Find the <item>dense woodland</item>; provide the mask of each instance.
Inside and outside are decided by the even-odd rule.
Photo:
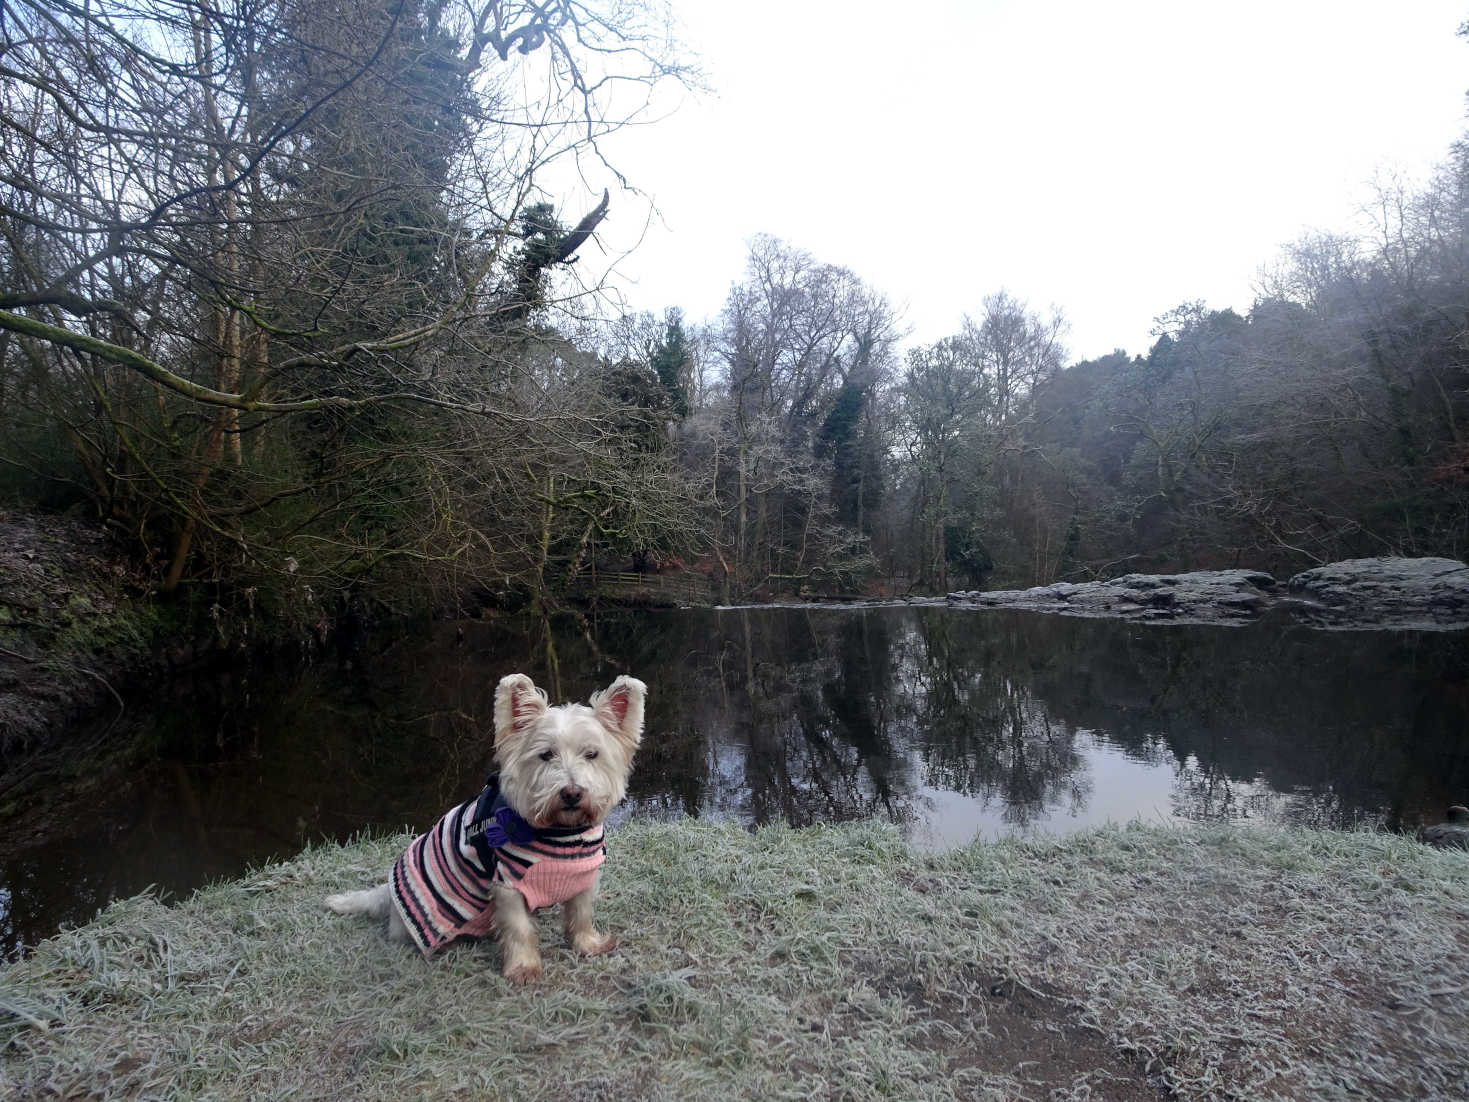
[[[950,338],[914,347],[895,308],[856,274],[771,237],[754,238],[720,317],[696,325],[671,303],[663,314],[617,315],[579,257],[618,198],[605,191],[566,211],[547,204],[536,179],[558,161],[612,157],[611,137],[660,82],[693,82],[657,6],[604,0],[98,0],[3,0],[0,28],[0,505],[98,516],[136,551],[157,593],[201,594],[224,607],[328,608],[351,592],[406,605],[552,604],[603,569],[695,574],[718,596],[949,590],[1228,565],[1284,572],[1360,554],[1469,554],[1469,142],[1454,147],[1434,179],[1374,195],[1371,235],[1310,235],[1270,263],[1244,313],[1188,302],[1162,312],[1148,352],[1070,362],[1064,317],[984,287]]]

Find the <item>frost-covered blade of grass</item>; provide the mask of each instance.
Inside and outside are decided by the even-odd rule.
[[[547,976],[539,986],[515,990],[501,978],[493,944],[457,947],[433,963],[385,942],[376,924],[335,917],[320,906],[325,893],[375,882],[402,848],[404,837],[323,847],[168,908],[145,896],[117,904],[87,926],[58,935],[0,974],[0,1094],[19,1097],[406,1098],[684,1099],[689,1098],[1158,1098],[1169,1088],[1182,1098],[1469,1097],[1469,953],[1469,854],[1433,852],[1401,837],[1128,827],[1049,841],[983,843],[941,855],[911,852],[891,828],[868,823],[797,831],[683,823],[632,823],[613,833],[598,919],[623,942],[610,956],[580,961],[564,948],[554,915],[540,921]]]

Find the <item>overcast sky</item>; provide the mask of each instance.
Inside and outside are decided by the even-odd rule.
[[[1061,306],[1069,318],[1072,359],[1146,350],[1153,317],[1189,298],[1247,311],[1259,267],[1307,228],[1345,230],[1369,198],[1374,174],[1399,170],[1421,179],[1464,128],[1469,43],[1454,34],[1469,12],[1462,0],[1158,2],[1059,0],[880,3],[867,0],[672,0],[688,47],[701,61],[713,91],[683,100],[668,118],[613,138],[606,151],[659,212],[638,246],[615,266],[624,295],[634,310],[681,306],[691,319],[713,318],[742,271],[747,238],[764,231],[852,270],[898,305],[915,342],[953,333],[985,294],[1004,286],[1036,307]],[[624,193],[600,233],[612,251],[629,249],[644,231],[646,208]]]

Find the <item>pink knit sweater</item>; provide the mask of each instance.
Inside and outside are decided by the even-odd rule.
[[[520,892],[531,911],[563,902],[591,888],[605,859],[604,829],[600,825],[580,832],[563,830],[537,830],[529,841],[487,845],[482,824],[473,822],[478,797],[449,811],[428,831],[413,841],[394,867],[391,881],[394,906],[411,936],[427,957],[461,936],[484,936],[493,928],[494,902],[490,889],[493,883],[508,885]]]

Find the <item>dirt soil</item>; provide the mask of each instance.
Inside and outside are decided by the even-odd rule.
[[[158,617],[135,601],[140,581],[104,528],[77,519],[0,511],[0,756],[44,742],[51,733],[120,699],[118,687],[129,674],[146,666],[152,658]]]

